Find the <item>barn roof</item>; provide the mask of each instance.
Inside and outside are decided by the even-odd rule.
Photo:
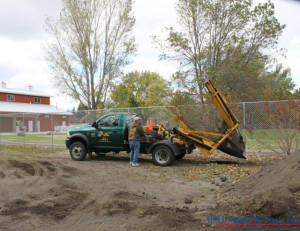
[[[40,104],[16,103],[18,102],[8,102],[0,101],[0,114],[9,112],[12,113],[26,113],[43,114],[47,114],[66,115],[72,115],[72,113],[55,107],[50,105]]]
[[[0,93],[8,93],[12,94],[27,95],[33,96],[50,97],[54,97],[51,95],[43,92],[31,90],[19,89],[8,88],[4,87],[0,87]]]

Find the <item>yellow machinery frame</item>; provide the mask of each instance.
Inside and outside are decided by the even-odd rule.
[[[214,103],[217,107],[228,128],[225,133],[221,133],[200,131],[190,129],[186,123],[184,123],[176,114],[173,118],[180,126],[182,128],[177,129],[177,132],[171,131],[171,135],[173,140],[173,142],[181,144],[195,144],[196,148],[200,150],[205,156],[209,156],[240,126],[240,122],[237,118],[233,112],[229,107],[224,97],[214,86],[210,80],[204,83]],[[220,137],[219,141],[215,142],[207,137],[210,136]],[[166,130],[161,124],[159,132]]]

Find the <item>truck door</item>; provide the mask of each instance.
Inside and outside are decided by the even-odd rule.
[[[122,150],[124,142],[121,136],[122,134],[122,126],[120,122],[120,115],[119,115],[111,114],[113,115],[108,115],[104,117],[97,121],[98,125],[97,134],[94,140],[94,147],[104,150],[118,151]]]

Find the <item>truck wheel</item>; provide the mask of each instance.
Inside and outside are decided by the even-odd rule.
[[[183,154],[180,154],[175,157],[177,161],[178,160],[181,160],[183,158],[185,158],[183,157],[187,154],[185,153],[181,153]]]
[[[159,166],[166,166],[170,165],[174,162],[175,158],[173,151],[171,149],[164,145],[160,145],[155,148],[154,149],[152,153],[152,159],[155,164]]]
[[[74,142],[70,147],[70,155],[72,159],[76,161],[80,161],[84,160],[87,154],[87,149],[85,145],[81,142]]]

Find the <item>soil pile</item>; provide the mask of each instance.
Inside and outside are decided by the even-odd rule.
[[[244,178],[237,183],[224,188],[220,195],[217,208],[219,213],[223,213],[229,216],[248,216],[252,217],[266,215],[270,215],[273,217],[278,217],[288,215],[299,217],[300,215],[300,152],[298,151],[290,156],[271,165],[264,167],[257,173]]]

